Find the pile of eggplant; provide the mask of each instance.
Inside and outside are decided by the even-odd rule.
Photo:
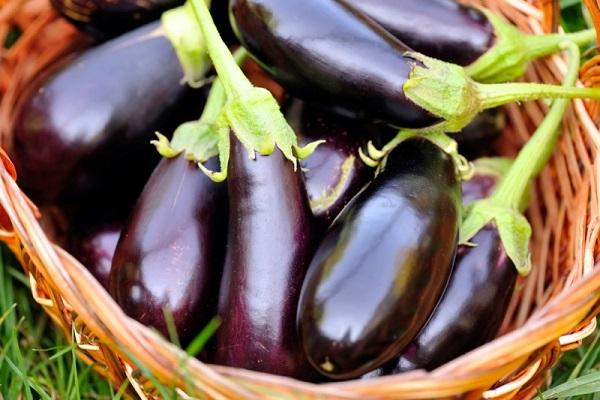
[[[496,107],[517,99],[599,97],[594,90],[572,88],[572,82],[551,88],[501,82],[518,78],[532,59],[568,49],[578,65],[577,47],[593,41],[593,32],[541,36],[525,35],[487,10],[460,5],[451,0],[216,0],[209,9],[203,0],[193,0],[175,10],[188,18],[174,41],[168,21],[156,21],[162,12],[181,5],[179,1],[51,0],[57,11],[97,39],[96,43],[51,67],[22,93],[15,113],[11,154],[19,174],[19,184],[37,204],[59,206],[72,223],[68,249],[88,268],[128,315],[186,347],[213,322],[219,326],[197,357],[206,362],[286,376],[313,382],[374,377],[419,369],[431,370],[493,339],[500,331],[518,276],[528,268],[527,241],[516,243],[503,215],[509,214],[520,239],[528,239],[524,212],[529,184],[551,155],[566,100],[555,100],[550,111],[556,118],[537,129],[535,148],[525,147],[515,162],[494,158],[494,143],[503,130],[502,110]],[[187,54],[204,54],[197,74],[206,78],[190,87],[182,64]],[[190,51],[182,55],[181,43],[202,43]],[[520,57],[523,42],[535,49]]]

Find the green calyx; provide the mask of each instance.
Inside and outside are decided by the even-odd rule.
[[[568,40],[580,46],[587,45],[595,40],[596,34],[594,28],[579,32],[564,34],[559,33],[555,34],[536,35],[524,33],[502,19],[491,11],[484,8],[480,8],[494,28],[494,33],[496,37],[496,41],[493,46],[473,63],[465,68],[468,75],[476,81],[488,83],[495,83],[506,82],[515,80],[523,75],[531,61],[561,51],[560,43]]]
[[[158,139],[152,142],[163,157],[172,158],[184,153],[186,158],[195,162],[200,165],[219,153],[218,147],[219,139],[224,133],[222,125],[220,123],[220,118],[226,98],[224,89],[219,80],[218,78],[214,82],[210,92],[203,112],[199,120],[184,123],[177,128],[174,133],[171,141],[159,133],[157,133]]]
[[[399,144],[408,139],[415,136],[420,136],[427,139],[439,147],[452,157],[456,170],[458,176],[463,180],[468,180],[474,173],[473,165],[464,157],[458,153],[458,147],[457,142],[442,131],[438,130],[425,132],[420,132],[409,130],[400,130],[395,137],[379,150],[371,141],[368,142],[366,151],[361,148],[358,149],[359,156],[362,162],[368,166],[376,169],[376,173],[382,172],[385,168],[387,157]]]
[[[560,99],[554,101],[545,119],[528,142],[523,148],[506,174],[490,198],[474,202],[466,207],[459,240],[461,244],[469,244],[469,240],[485,225],[492,222],[496,225],[505,250],[508,256],[514,264],[520,274],[525,275],[531,270],[531,257],[529,251],[529,242],[531,235],[531,227],[522,213],[526,208],[531,183],[547,163],[558,141],[559,133],[558,129],[568,105],[568,100]],[[566,43],[562,45],[567,48],[571,54],[568,71],[563,86],[570,87],[576,83],[580,59],[578,47],[572,43]]]
[[[435,126],[426,130],[442,130],[448,132],[455,132],[460,130],[470,122],[481,109],[481,104],[476,83],[468,77],[464,69],[460,66],[428,57],[419,53],[407,53],[406,56],[417,61],[413,65],[409,78],[405,83],[403,87],[406,97],[419,106],[444,120],[441,125]]]
[[[161,17],[161,21],[164,32],[174,48],[183,70],[185,82],[192,87],[197,87],[202,86],[205,82],[205,76],[211,65],[203,35],[197,25],[189,4],[184,5],[164,12]]]
[[[191,0],[190,5],[186,10],[195,20],[196,25],[206,42],[206,48],[217,72],[220,81],[223,86],[226,99],[225,103],[216,120],[215,129],[219,136],[216,142],[220,163],[220,171],[209,171],[202,164],[198,165],[212,180],[219,181],[226,180],[229,157],[229,150],[230,130],[234,134],[248,151],[249,157],[254,158],[256,152],[262,155],[269,155],[278,148],[296,167],[298,158],[302,159],[311,154],[320,142],[312,143],[303,148],[299,147],[295,133],[289,126],[281,112],[277,102],[270,92],[263,88],[254,87],[241,70],[221,38],[204,1],[200,0]]]
[[[488,84],[476,82],[467,75],[464,68],[425,56],[418,53],[407,53],[407,56],[415,60],[410,75],[403,87],[405,96],[418,106],[444,120],[435,126],[419,129],[422,134],[434,131],[457,132],[465,126],[481,111],[514,102],[535,100],[544,98],[551,99],[567,99],[579,98],[600,99],[600,89],[530,83],[510,83]]]

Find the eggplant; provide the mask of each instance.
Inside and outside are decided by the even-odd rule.
[[[513,81],[524,74],[530,61],[560,52],[562,48],[560,43],[568,40],[580,46],[586,46],[595,40],[595,31],[589,29],[571,33],[549,34],[528,34],[520,31],[512,25],[485,8],[459,4],[454,0],[427,0],[423,1],[405,0],[352,0],[352,6],[381,25],[395,37],[417,51],[434,58],[463,66],[472,78],[482,82],[495,83]]]
[[[316,375],[308,363],[301,347],[295,327],[295,317],[301,285],[315,247],[314,222],[299,170],[294,172],[294,166],[278,150],[268,156],[257,155],[254,160],[249,158],[247,152],[232,134],[231,139],[231,157],[228,174],[229,206],[229,232],[226,258],[219,298],[218,315],[222,323],[214,336],[213,363],[302,379],[313,379]]]
[[[342,379],[358,377],[395,357],[415,336],[426,321],[442,293],[452,267],[456,249],[460,211],[460,189],[452,159],[437,146],[422,137],[403,141],[389,156],[385,170],[368,186],[354,198],[336,219],[314,256],[302,288],[298,312],[297,323],[304,349],[312,365],[329,378]]]
[[[165,311],[171,314],[180,342],[186,345],[216,314],[216,302],[225,253],[227,217],[226,185],[214,183],[191,162],[182,155],[174,159],[163,159],[156,168],[145,187],[123,231],[114,256],[110,276],[110,293],[127,314],[137,320],[156,329],[168,337]],[[217,166],[217,161],[209,160],[208,165]]]
[[[76,228],[71,242],[69,248],[70,253],[87,268],[103,287],[108,291],[109,285],[109,278],[113,256],[122,230],[122,223],[115,221],[106,221],[99,224]]]
[[[288,108],[286,115],[288,122],[298,136],[299,145],[303,146],[316,140],[325,140],[310,156],[300,161],[304,182],[313,214],[320,231],[324,231],[342,209],[374,176],[374,170],[363,163],[358,156],[358,148],[366,146],[369,139],[378,140],[378,131],[386,129],[368,124],[361,124],[356,121],[325,112],[295,99]]]
[[[230,0],[230,13],[234,32],[242,44],[263,68],[290,93],[304,100],[321,104],[336,104],[339,113],[367,120],[384,121],[392,125],[410,128],[427,127],[441,120],[406,98],[403,88],[416,61],[404,54],[409,48],[394,38],[381,27],[339,0],[316,0],[294,1],[268,0]]]
[[[484,14],[476,8],[458,4],[453,0],[427,0],[423,1],[405,0],[353,0],[352,5],[380,24],[388,31],[407,45],[415,50],[432,57],[464,66],[471,64],[491,48],[494,44],[496,39],[493,26]]]
[[[133,203],[159,159],[157,153],[149,143],[156,131],[170,132],[171,127],[183,121],[175,116],[189,99],[187,87],[181,83],[183,73],[175,53],[167,39],[163,36],[158,23],[152,23],[82,53],[55,68],[30,87],[17,106],[13,128],[14,141],[9,153],[19,172],[20,186],[39,204],[62,202],[81,202],[102,197],[108,204]]]
[[[97,38],[104,39],[116,36],[158,19],[163,11],[184,4],[182,0],[69,0],[50,0],[51,6],[62,16],[68,20],[81,30],[88,33]]]
[[[492,340],[497,334],[510,302],[518,274],[516,269],[505,253],[496,227],[489,223],[470,240],[476,247],[459,246],[456,261],[447,288],[427,323],[412,342],[402,352],[400,357],[393,360],[381,368],[369,373],[367,377],[383,376],[418,369],[432,370]],[[475,175],[474,179],[462,183],[464,205],[479,199],[488,198],[498,179],[491,175]]]
[[[163,12],[183,4],[184,0],[57,0],[50,0],[50,3],[58,13],[82,31],[99,40],[105,40],[123,34],[140,26],[159,19]],[[229,23],[227,5],[227,1],[213,1],[211,9],[211,13],[220,31],[221,35],[227,43],[234,44],[236,40]]]
[[[493,144],[501,135],[506,123],[505,116],[501,108],[493,108],[480,113],[466,126],[459,132],[453,135],[453,139],[457,141],[459,153],[468,159],[471,160],[483,157],[492,156],[494,152]]]

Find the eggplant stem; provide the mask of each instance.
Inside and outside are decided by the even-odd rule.
[[[204,0],[190,0],[191,5],[206,42],[208,52],[212,61],[225,89],[228,98],[237,97],[241,92],[250,90],[254,87],[241,70],[222,39],[206,5]]]
[[[581,47],[587,45],[595,40],[596,36],[595,28],[572,33],[560,33],[541,35],[526,35],[524,38],[525,47],[529,50],[529,60],[532,60],[553,54],[561,49],[561,43],[567,41],[571,42]]]
[[[539,174],[550,158],[557,143],[560,133],[558,129],[569,103],[568,99],[557,99],[541,124],[531,138],[519,153],[512,166],[492,197],[496,200],[498,204],[503,204],[522,211],[526,208],[523,200],[528,193],[530,182]],[[580,54],[578,46],[570,41],[565,46],[570,53],[571,58],[569,62],[568,70],[562,87],[574,85],[577,79],[580,62]]]

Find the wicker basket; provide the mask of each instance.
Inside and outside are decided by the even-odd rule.
[[[372,380],[314,385],[276,376],[204,364],[194,359],[187,359],[183,352],[140,324],[127,317],[82,265],[48,238],[51,226],[43,229],[39,219],[40,213],[15,184],[15,171],[7,156],[1,151],[0,176],[0,237],[18,257],[30,280],[33,297],[53,319],[66,335],[77,343],[79,355],[118,388],[129,379],[131,394],[146,398],[159,398],[153,382],[159,381],[170,387],[177,387],[181,397],[240,398],[383,398],[406,399],[455,397],[496,399],[532,397],[549,376],[548,371],[564,351],[578,346],[596,327],[595,317],[600,311],[600,267],[595,267],[600,254],[599,237],[600,231],[600,134],[591,114],[592,106],[575,100],[564,121],[562,138],[550,165],[544,170],[535,187],[528,215],[534,229],[533,241],[534,267],[529,277],[519,281],[499,338],[430,373],[420,371]],[[10,50],[0,50],[0,139],[3,147],[10,146],[10,116],[20,88],[39,71],[66,51],[81,38],[73,29],[54,15],[44,0],[0,0],[0,38],[12,24],[21,26],[25,33]],[[540,122],[547,108],[542,101],[506,106],[509,124],[497,148],[502,155],[514,155]],[[526,31],[542,33],[542,26],[552,25],[532,3],[521,0],[491,0],[484,3]],[[533,64],[527,73],[527,81],[559,82],[566,69],[565,59],[555,56]]]

